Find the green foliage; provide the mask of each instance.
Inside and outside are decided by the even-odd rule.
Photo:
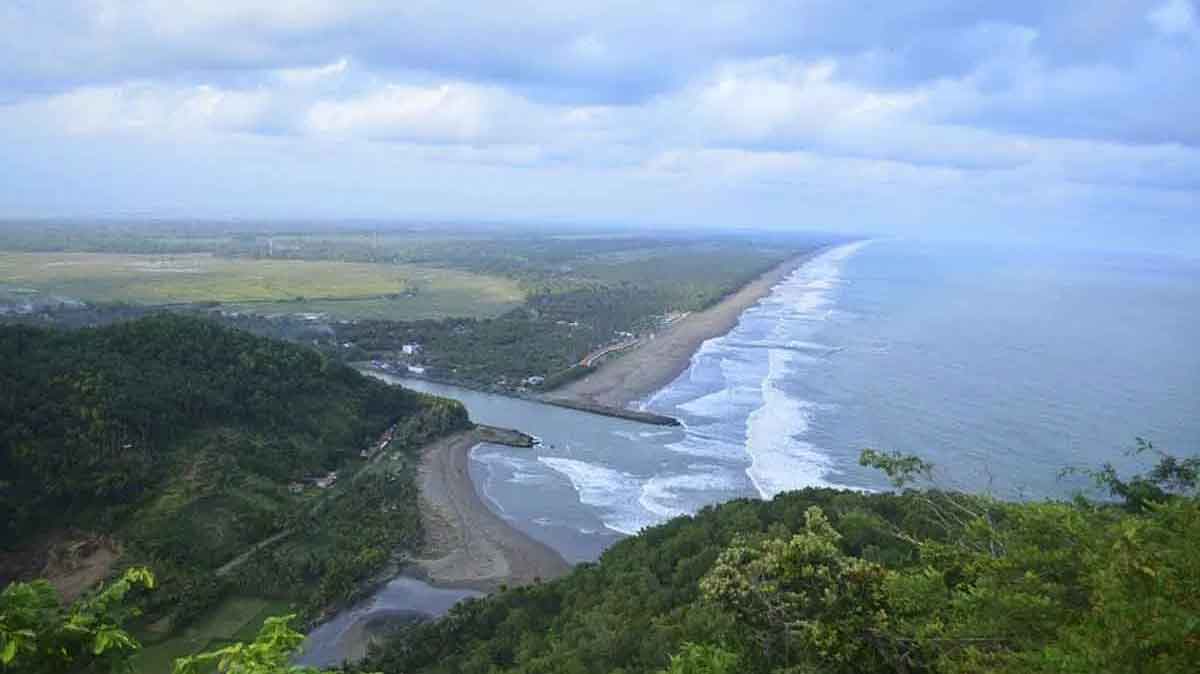
[[[44,580],[9,585],[0,595],[0,671],[28,674],[106,673],[128,671],[131,659],[142,647],[125,629],[124,624],[138,612],[128,595],[137,590],[155,588],[155,578],[146,568],[131,568],[115,581],[69,607],[64,607],[52,587]],[[289,661],[304,640],[304,635],[291,629],[289,625],[294,615],[267,618],[256,639],[250,643],[235,642],[219,649],[178,659],[173,670],[175,674],[205,674],[214,668],[223,674],[316,674],[316,669],[291,665]]]
[[[127,603],[127,595],[139,589],[154,588],[154,576],[146,568],[131,568],[115,581],[69,607],[64,607],[53,588],[45,580],[11,584],[0,593],[0,670],[33,674],[55,674],[69,672],[116,672],[125,668],[129,659],[141,646],[121,625],[136,611]]]
[[[291,629],[288,623],[296,617],[288,615],[268,618],[254,641],[250,643],[235,643],[216,650],[179,659],[175,664],[172,674],[205,674],[213,664],[222,674],[315,674],[318,669],[288,664],[292,655],[304,641],[304,635]]]
[[[388,386],[307,349],[233,330],[196,318],[165,314],[98,329],[55,331],[18,326],[0,327],[0,472],[6,479],[0,494],[0,517],[4,542],[15,542],[62,524],[111,532],[125,545],[125,560],[153,566],[163,588],[142,601],[148,615],[168,615],[173,626],[186,624],[238,586],[299,600],[315,613],[317,601],[345,600],[361,581],[386,563],[395,548],[415,549],[421,536],[411,471],[373,472],[355,480],[360,451],[394,424],[391,452],[410,452],[427,440],[470,425],[462,404]],[[214,571],[270,536],[297,529],[313,536],[316,559],[307,574],[284,574],[255,588],[246,578],[269,579],[270,564],[255,557],[229,576]],[[355,489],[293,495],[286,484],[340,468],[343,482],[353,481]],[[284,578],[304,581],[287,586]]]
[[[670,665],[659,674],[736,674],[739,663],[739,657],[735,654],[718,647],[703,644],[685,643],[678,654],[671,656]]]
[[[888,625],[883,588],[888,574],[882,566],[846,555],[838,546],[841,537],[820,509],[814,505],[805,512],[804,530],[788,539],[770,538],[754,546],[738,542],[721,553],[712,569],[700,583],[705,598],[736,615],[740,630],[755,646],[755,653],[766,664],[796,665],[828,672],[854,673],[878,669],[886,660],[879,637]]]
[[[770,502],[736,501],[647,530],[608,549],[597,564],[581,566],[566,578],[460,605],[444,620],[415,627],[377,651],[367,664],[390,674],[594,672],[652,673],[737,671],[744,674],[857,673],[1099,673],[1200,671],[1200,562],[1192,544],[1200,539],[1200,500],[1186,486],[1191,460],[1163,455],[1145,479],[1169,478],[1175,485],[1168,498],[1131,509],[1128,503],[1055,502],[1001,503],[987,498],[934,490],[873,494],[810,490],[781,494]],[[903,475],[926,471],[928,465],[893,454],[874,457]]]
[[[511,389],[530,376],[546,376],[546,390],[588,373],[576,365],[590,352],[621,339],[619,333],[649,333],[661,329],[661,319],[669,313],[703,310],[788,258],[813,247],[809,241],[761,247],[748,241],[664,240],[624,237],[616,239],[538,243],[504,241],[519,249],[532,248],[527,255],[509,257],[507,249],[499,267],[487,270],[512,275],[526,282],[528,294],[524,305],[495,318],[405,322],[369,321],[333,325],[337,336],[330,353],[354,352],[354,358],[388,356],[407,343],[423,344],[420,362],[431,376],[477,387]],[[442,250],[454,264],[482,264],[481,258],[466,260]],[[354,349],[344,349],[344,343],[355,344]]]
[[[331,451],[349,452],[362,445],[398,417],[419,411],[421,401],[413,394],[370,381],[312,351],[222,328],[206,321],[168,314],[94,330],[48,331],[17,326],[0,327],[0,470],[10,484],[0,495],[0,509],[10,537],[26,536],[35,522],[44,527],[54,515],[75,515],[82,511],[136,502],[173,473],[185,457],[176,452],[200,430],[218,426],[237,428],[252,435],[190,448],[189,454],[209,449],[237,459],[260,453],[291,457],[282,469],[296,478],[340,461]]]
[[[774,537],[789,537],[803,526],[804,514],[811,506],[820,506],[834,525],[853,513],[859,523],[865,511],[885,523],[897,515],[902,500],[893,495],[867,495],[829,490],[808,490],[783,494],[769,502],[738,500],[654,527],[614,545],[602,555],[598,564],[583,564],[563,579],[508,591],[455,607],[446,619],[412,628],[407,635],[382,649],[365,666],[388,673],[440,673],[624,672],[628,674],[657,672],[669,666],[669,655],[680,653],[684,643],[717,644],[741,657],[738,671],[752,671],[757,656],[738,646],[748,643],[733,612],[703,598],[699,586],[723,550],[738,540],[747,546]],[[877,536],[892,556],[912,558],[912,546],[881,531]],[[871,537],[860,535],[855,544]]]
[[[1123,501],[1128,509],[1143,510],[1154,504],[1163,503],[1178,495],[1196,496],[1200,485],[1200,456],[1178,458],[1155,449],[1152,443],[1142,438],[1137,438],[1134,448],[1126,454],[1135,456],[1149,454],[1153,455],[1159,460],[1148,473],[1135,475],[1123,480],[1111,463],[1104,463],[1099,470],[1067,470],[1063,473],[1082,473],[1092,478],[1097,486],[1107,491],[1110,495]]]
[[[902,488],[922,479],[931,480],[933,465],[913,455],[904,454],[898,451],[888,452],[882,452],[871,449],[866,449],[861,452],[859,460],[860,465],[877,469],[885,473],[893,485],[898,488]]]

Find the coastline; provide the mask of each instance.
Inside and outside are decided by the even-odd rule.
[[[783,262],[707,309],[689,315],[634,349],[602,364],[595,372],[544,395],[543,400],[561,399],[579,404],[617,408],[623,408],[658,391],[669,384],[687,369],[693,355],[705,341],[728,333],[736,326],[742,313],[769,294],[772,288],[805,263],[829,248],[825,245]]]
[[[478,430],[468,430],[435,441],[423,449],[417,478],[420,491],[420,510],[427,542],[420,558],[413,559],[409,570],[414,577],[425,580],[434,586],[492,592],[503,586],[517,586],[555,578],[567,573],[571,567],[558,552],[518,530],[493,512],[481,499],[469,474],[470,450],[482,440]]]

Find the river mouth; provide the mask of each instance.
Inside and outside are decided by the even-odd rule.
[[[480,592],[464,589],[451,589],[435,587],[424,581],[402,574],[391,580],[376,593],[313,630],[307,637],[295,664],[324,668],[355,662],[365,657],[369,645],[374,641],[381,640],[410,624],[440,617],[459,601],[482,596]]]

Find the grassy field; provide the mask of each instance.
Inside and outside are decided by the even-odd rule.
[[[147,645],[138,655],[133,665],[133,671],[143,674],[163,674],[171,672],[175,659],[214,648],[218,648],[232,641],[248,641],[254,638],[266,618],[289,613],[290,607],[289,602],[249,597],[231,597],[224,601],[179,634],[153,644],[153,634],[138,635]]]
[[[94,302],[126,302],[142,304],[213,302],[269,313],[328,312],[336,318],[370,317],[409,320],[455,316],[493,317],[519,304],[524,297],[515,281],[495,276],[417,265],[356,263],[329,261],[228,259],[205,254],[151,255],[95,253],[0,253],[0,286],[19,293],[28,291]]]

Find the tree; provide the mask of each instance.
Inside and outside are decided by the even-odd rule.
[[[138,567],[127,570],[117,581],[102,587],[94,594],[68,608],[63,606],[54,588],[45,580],[10,584],[0,595],[0,670],[30,674],[103,673],[125,671],[141,646],[121,625],[137,612],[128,607],[127,595],[134,590],[154,588],[155,580],[150,570]],[[291,629],[289,623],[295,615],[267,618],[255,641],[248,643],[235,643],[217,650],[179,659],[175,662],[174,674],[198,674],[209,671],[213,664],[221,674],[316,674],[317,669],[289,664],[289,660],[304,640],[304,635]]]
[[[721,554],[713,568],[700,584],[705,597],[736,613],[767,662],[780,665],[804,664],[826,672],[865,672],[890,670],[885,658],[887,646],[884,636],[888,618],[884,603],[884,586],[888,573],[882,566],[846,555],[837,547],[841,537],[820,508],[812,507],[806,511],[804,531],[787,540],[769,539],[756,546],[736,543]]]
[[[884,452],[867,448],[860,453],[859,464],[863,466],[878,469],[885,473],[895,488],[900,489],[915,483],[920,479],[931,480],[933,464],[925,461],[915,455],[905,454],[898,451]]]
[[[236,643],[217,650],[178,659],[173,670],[174,674],[199,674],[210,671],[210,665],[216,664],[216,670],[224,674],[316,674],[319,670],[314,668],[288,664],[292,655],[304,641],[304,635],[291,629],[288,625],[295,615],[267,618],[255,640],[250,643]]]
[[[738,672],[739,658],[736,654],[715,646],[704,644],[689,643],[684,644],[678,654],[671,656],[670,666],[659,674],[734,674]]]
[[[122,623],[135,612],[125,604],[127,594],[140,588],[154,588],[154,576],[145,567],[130,568],[117,580],[68,608],[64,606],[52,586],[45,580],[10,584],[0,595],[0,663],[5,670],[33,674],[55,674],[69,672],[116,672],[126,667],[130,658],[139,650],[140,644],[122,628]]]
[[[1196,496],[1200,485],[1200,455],[1184,458],[1180,458],[1156,449],[1152,443],[1139,437],[1133,449],[1126,452],[1129,457],[1150,454],[1159,458],[1157,463],[1147,474],[1136,474],[1127,479],[1121,478],[1115,467],[1106,461],[1098,470],[1072,468],[1065,469],[1062,474],[1078,473],[1090,477],[1096,485],[1122,501],[1129,510],[1142,511],[1154,504],[1160,504],[1181,496]]]

